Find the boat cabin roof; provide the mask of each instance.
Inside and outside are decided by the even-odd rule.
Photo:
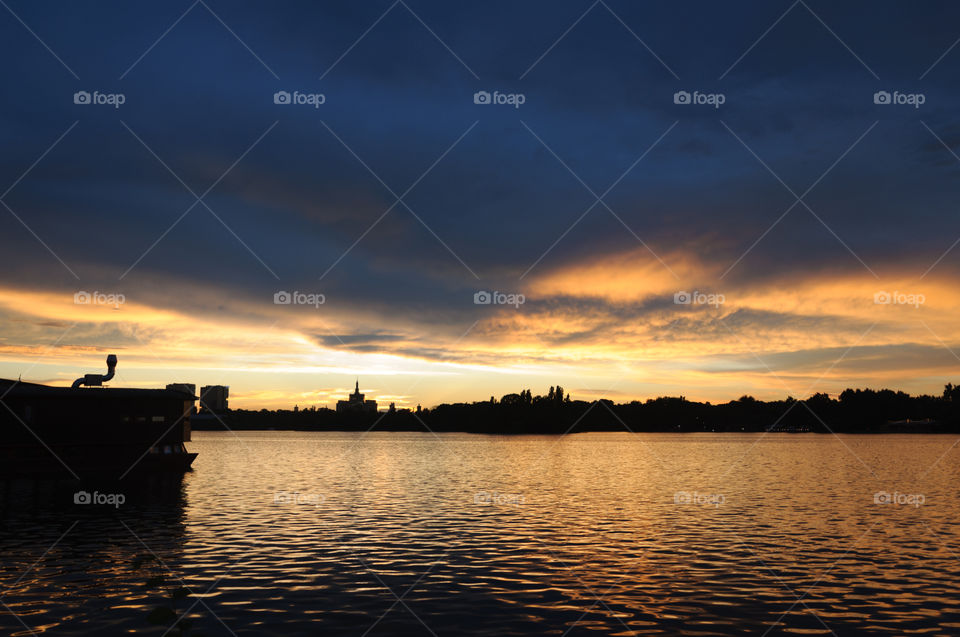
[[[45,385],[7,379],[0,379],[0,395],[4,398],[17,398],[34,397],[38,398],[85,397],[104,399],[164,399],[197,400],[197,397],[190,393],[177,390],[167,389],[118,388],[106,387],[81,387],[77,388]]]

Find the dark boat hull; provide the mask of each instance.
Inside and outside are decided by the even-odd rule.
[[[65,477],[69,479],[121,479],[131,475],[150,473],[182,473],[188,471],[196,455],[188,453],[184,443],[190,441],[190,421],[196,397],[190,393],[175,389],[158,390],[150,389],[57,387],[0,379],[0,475]]]
[[[145,453],[141,448],[105,448],[101,447],[77,447],[46,449],[42,447],[30,449],[20,448],[16,449],[0,447],[0,477],[44,477],[72,479],[120,479],[148,474],[181,474],[189,471],[197,453],[175,453],[167,454]]]

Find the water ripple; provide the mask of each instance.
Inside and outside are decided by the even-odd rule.
[[[193,472],[174,484],[120,484],[128,500],[121,508],[73,505],[71,484],[5,483],[0,502],[0,600],[1,634],[163,634],[170,623],[150,624],[149,612],[163,605],[188,616],[205,635],[434,634],[774,635],[957,634],[960,627],[960,560],[955,523],[960,505],[955,486],[960,468],[955,450],[928,471],[953,442],[938,436],[889,436],[743,435],[583,434],[570,437],[250,432],[235,435],[200,432],[190,447],[200,453]],[[876,503],[877,494],[892,493],[893,504]],[[193,593],[177,599],[172,592],[183,586]],[[906,502],[919,493],[923,504]]]

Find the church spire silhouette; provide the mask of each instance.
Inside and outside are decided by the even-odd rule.
[[[365,395],[360,392],[359,385],[359,377],[355,382],[355,391],[349,396],[347,400],[341,400],[337,402],[337,412],[350,412],[377,413],[377,404],[375,400],[366,400]]]

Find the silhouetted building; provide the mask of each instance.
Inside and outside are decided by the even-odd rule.
[[[201,412],[209,411],[215,413],[220,413],[228,411],[228,402],[229,386],[207,386],[201,387],[200,394],[200,408]]]
[[[167,390],[177,391],[190,394],[192,396],[196,396],[196,384],[192,383],[172,383],[165,386]],[[197,411],[196,405],[193,405],[189,411],[189,415],[196,415]]]
[[[337,402],[336,410],[340,413],[352,412],[373,413],[377,413],[377,402],[374,400],[365,400],[365,395],[359,392],[359,383],[357,379],[354,393],[350,394],[348,400],[341,400]]]

